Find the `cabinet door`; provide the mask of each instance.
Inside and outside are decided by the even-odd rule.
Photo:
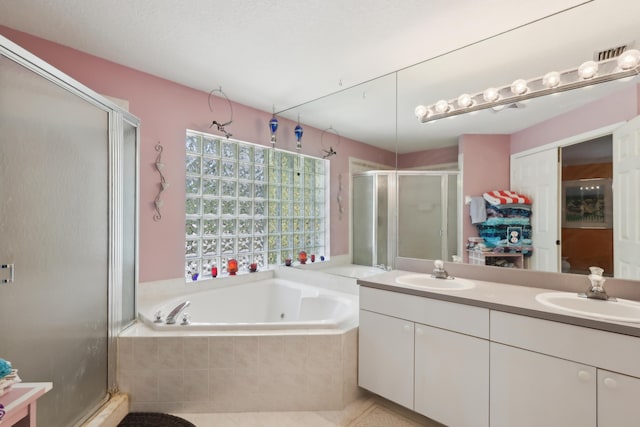
[[[446,425],[458,427],[483,427],[489,425],[489,341],[420,324],[415,324],[415,411]]]
[[[589,366],[491,342],[490,371],[490,427],[566,427],[571,426],[596,427],[596,369]]]
[[[395,318],[363,310],[360,310],[359,341],[359,372],[358,381],[360,386],[377,394],[413,410],[414,346],[414,326],[413,322]]]
[[[638,404],[638,396],[640,396],[640,379],[603,370],[598,370],[598,427],[626,427],[640,423],[640,407]]]

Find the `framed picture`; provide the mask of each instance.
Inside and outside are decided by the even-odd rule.
[[[568,181],[563,181],[562,190],[562,227],[567,228],[613,228],[612,179],[608,178],[596,178],[594,179],[584,179]]]

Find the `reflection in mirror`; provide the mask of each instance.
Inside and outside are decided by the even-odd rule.
[[[325,97],[283,112],[295,121],[299,113],[301,121],[323,130],[331,125],[349,138],[379,147],[385,142],[395,141],[397,170],[434,169],[460,171],[457,198],[448,202],[459,206],[457,242],[457,253],[468,259],[465,249],[468,238],[478,234],[469,219],[469,207],[463,203],[464,196],[479,195],[486,190],[512,187],[511,174],[518,174],[518,169],[511,166],[519,160],[544,148],[557,150],[561,145],[565,161],[571,145],[613,133],[618,125],[638,115],[640,92],[637,81],[614,82],[507,106],[499,110],[486,110],[424,124],[416,119],[414,112],[416,105],[432,103],[439,99],[451,99],[463,93],[475,93],[489,87],[506,85],[520,78],[526,79],[541,76],[552,70],[560,71],[575,67],[599,53],[615,47],[639,48],[640,35],[635,18],[640,15],[640,2],[613,0],[606,2],[587,2],[576,7],[405,69],[357,87]],[[534,204],[534,222],[544,219],[535,215],[544,201],[555,213],[555,225],[546,225],[548,241],[563,241],[543,269],[561,272],[562,257],[575,258],[569,247],[574,238],[561,235],[561,186],[559,181],[554,192],[531,187]],[[600,248],[604,246],[598,237],[582,237],[575,240],[582,247]],[[582,261],[573,260],[569,272],[581,272],[580,262],[600,262],[604,260]],[[636,249],[619,249],[613,253],[630,252],[640,259]],[[546,232],[542,224],[533,224],[534,233]],[[336,185],[335,163],[332,159],[332,185]],[[546,249],[540,248],[535,253],[541,261]],[[567,28],[588,28],[588,31],[567,31]],[[349,167],[342,163],[340,173],[348,173]],[[633,181],[630,190],[637,192],[639,184]],[[614,228],[625,221],[614,217]],[[631,263],[624,261],[623,269],[631,269]],[[536,268],[530,258],[525,266]],[[536,235],[533,241],[539,243],[544,240]],[[369,104],[374,93],[376,102]]]
[[[338,132],[342,138],[360,142],[379,149],[395,151],[395,123],[396,75],[393,73],[358,85],[277,113],[278,115],[295,121],[299,120],[305,125],[321,130],[332,128]],[[319,153],[323,145],[329,145],[331,141],[321,144],[320,135],[311,139],[305,134],[305,143],[317,145]],[[369,155],[365,160],[383,163],[379,156]]]
[[[520,78],[535,78],[551,71],[572,68],[593,57],[595,51],[628,44],[640,35],[630,16],[639,13],[640,6],[620,3],[622,14],[601,3],[593,2],[402,71],[398,72],[398,167],[402,168],[403,160],[449,152],[449,159],[459,158],[463,184],[457,198],[461,205],[466,196],[481,196],[486,191],[502,189],[519,191],[533,199],[531,224],[534,249],[530,258],[523,260],[522,267],[548,271],[560,272],[564,263],[565,271],[583,273],[584,266],[591,263],[606,264],[617,277],[640,279],[638,266],[632,261],[617,258],[632,252],[637,263],[640,258],[640,246],[628,242],[610,243],[602,238],[602,230],[561,228],[561,171],[576,179],[600,178],[603,172],[588,172],[596,166],[582,167],[571,165],[571,145],[601,137],[615,137],[621,125],[637,116],[640,108],[638,79],[632,78],[536,99],[494,110],[486,110],[422,124],[413,113],[418,104],[430,104],[439,99],[452,99],[463,93],[475,93],[491,86],[502,86]],[[464,204],[459,219],[462,231],[458,240],[458,252],[469,263],[469,257],[465,250],[470,237],[478,236],[478,229],[471,224],[469,206]],[[613,195],[614,208],[639,190],[638,178],[626,181],[627,196],[623,195],[615,175],[616,165],[609,160],[608,169],[616,191]],[[616,227],[629,223],[614,212],[613,228],[608,235],[617,234]],[[535,163],[545,150],[554,163]],[[594,29],[588,32],[567,32],[566,28],[577,26]],[[563,164],[558,164],[558,147],[563,147]],[[588,253],[575,255],[575,246],[586,248]],[[629,206],[620,204],[618,214]],[[600,250],[613,245],[613,259],[610,250]],[[551,185],[542,179],[553,178]],[[599,158],[593,164],[608,161]]]

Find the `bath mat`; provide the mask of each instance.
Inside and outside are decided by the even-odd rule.
[[[188,421],[172,415],[160,413],[144,412],[136,412],[130,413],[118,424],[118,427],[196,427],[195,425]]]

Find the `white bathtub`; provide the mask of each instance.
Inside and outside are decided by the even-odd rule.
[[[376,267],[351,264],[344,264],[332,265],[327,263],[326,267],[322,266],[314,270],[330,274],[353,278],[357,279],[364,278],[384,273],[385,270]]]
[[[332,267],[324,270],[325,272],[342,276],[350,277],[358,279],[360,278],[364,278],[384,273],[385,271],[379,268],[369,266],[365,266],[352,264],[347,265],[339,266]]]
[[[279,278],[273,278],[245,283],[238,283],[173,298],[142,309],[140,313],[141,320],[152,329],[170,331],[188,330],[207,331],[310,329],[333,329],[353,327],[357,325],[358,307],[357,296],[303,284]],[[167,325],[164,320],[174,307],[187,300],[191,303],[176,319],[176,324]],[[163,322],[154,322],[156,312],[162,313]],[[188,314],[190,319],[188,324],[182,324],[184,312]]]

